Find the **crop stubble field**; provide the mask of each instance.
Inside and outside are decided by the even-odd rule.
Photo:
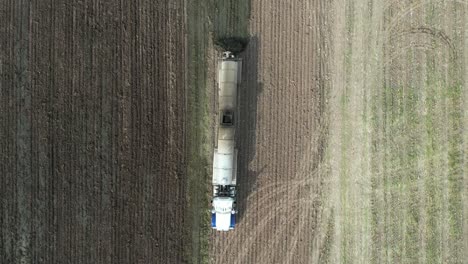
[[[330,138],[325,161],[329,168],[329,197],[325,206],[332,232],[327,260],[331,263],[343,262],[376,263],[459,263],[466,261],[466,208],[467,179],[466,174],[466,120],[467,71],[466,64],[468,43],[466,35],[467,25],[467,3],[463,1],[336,1],[333,9],[334,39],[344,40],[335,42],[332,63],[332,86],[329,105],[330,113]]]

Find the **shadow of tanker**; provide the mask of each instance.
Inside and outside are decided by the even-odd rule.
[[[237,219],[237,223],[241,222],[246,208],[246,203],[250,193],[254,191],[256,187],[257,178],[262,172],[264,168],[257,171],[249,168],[249,164],[254,160],[256,152],[257,105],[258,98],[263,88],[263,84],[258,81],[258,37],[255,36],[250,38],[242,37],[221,37],[214,40],[220,52],[226,51],[230,51],[237,57],[242,59],[241,79],[238,89],[238,116],[235,120],[236,132],[235,143],[238,150],[237,167],[237,208],[238,212]]]
[[[247,204],[247,199],[250,193],[255,191],[257,179],[264,169],[256,170],[250,169],[249,166],[255,158],[256,150],[257,109],[258,102],[258,98],[263,88],[263,84],[258,81],[258,50],[259,40],[257,36],[253,36],[249,40],[248,44],[241,38],[242,43],[239,45],[244,45],[244,51],[238,55],[242,58],[242,77],[238,93],[239,111],[239,116],[236,129],[236,142],[238,150],[238,172],[237,179],[238,191],[237,196],[238,222],[242,221]],[[236,49],[238,46],[234,46]]]
[[[215,45],[216,45],[223,51],[229,51],[233,53],[234,55],[239,56],[241,52],[242,52],[246,49],[249,42],[249,38],[245,37],[235,37],[231,36],[227,37],[226,36],[224,37],[220,37],[215,40]]]

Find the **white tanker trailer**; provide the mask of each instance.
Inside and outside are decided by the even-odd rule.
[[[213,164],[213,175],[212,182],[213,188],[212,211],[212,228],[221,231],[227,231],[234,228],[236,220],[236,215],[237,211],[236,204],[237,152],[235,141],[235,123],[238,119],[237,98],[237,88],[240,81],[241,61],[229,52],[223,52],[223,58],[219,60],[218,67],[218,110],[219,118],[217,126],[217,139],[214,151]]]

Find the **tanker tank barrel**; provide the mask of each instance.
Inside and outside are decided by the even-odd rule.
[[[217,89],[218,121],[216,125],[216,139],[213,158],[213,170],[212,183],[213,187],[212,214],[212,227],[217,230],[222,231],[227,231],[234,228],[237,210],[236,209],[236,201],[237,161],[237,151],[235,139],[236,127],[236,120],[239,120],[237,99],[240,80],[241,68],[241,60],[229,51],[225,51],[218,62]]]

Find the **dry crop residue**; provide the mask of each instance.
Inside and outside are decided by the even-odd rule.
[[[467,205],[463,194],[467,194],[466,175],[463,171],[466,161],[464,134],[463,112],[466,112],[466,55],[467,5],[462,1],[375,1],[335,1],[331,10],[332,14],[334,43],[331,68],[333,69],[330,101],[329,152],[325,161],[330,169],[330,197],[324,205],[329,214],[323,224],[331,229],[328,250],[323,260],[332,263],[461,263],[466,257],[466,227],[463,223],[463,210]]]

